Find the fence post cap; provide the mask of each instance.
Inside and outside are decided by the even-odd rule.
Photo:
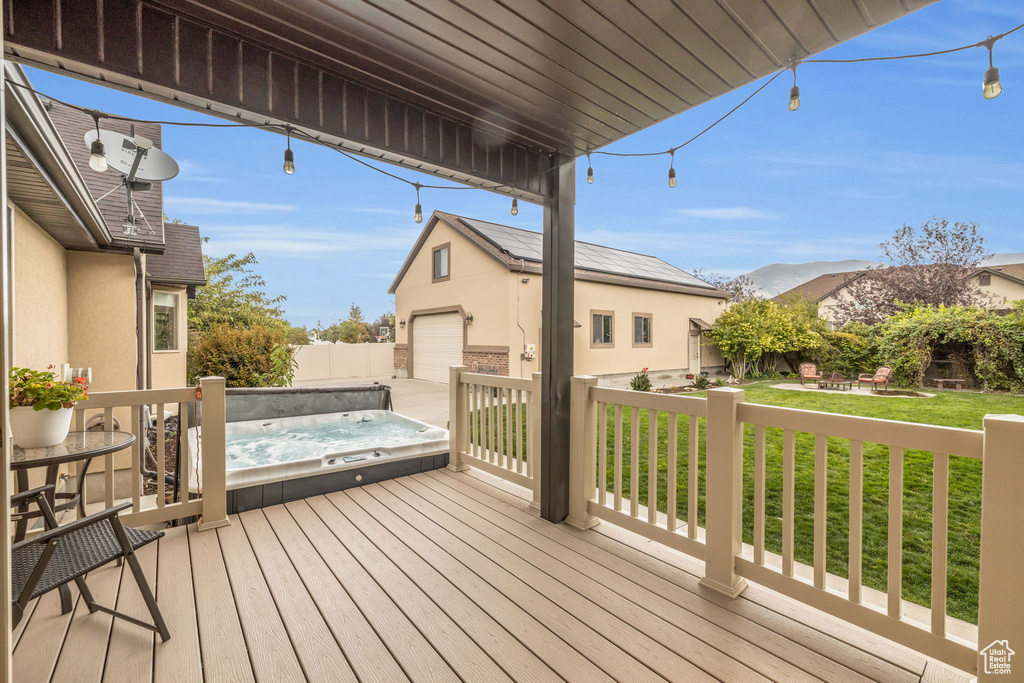
[[[589,375],[575,375],[571,377],[571,381],[575,382],[588,383],[595,383],[598,381],[598,377]]]
[[[986,428],[990,426],[997,426],[1013,429],[1017,431],[1024,431],[1024,416],[1015,414],[989,414],[984,417],[983,423]]]

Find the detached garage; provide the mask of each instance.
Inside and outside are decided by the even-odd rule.
[[[412,353],[412,376],[416,379],[447,383],[449,379],[449,367],[463,364],[464,318],[458,311],[425,315],[418,315],[412,319],[410,333]]]

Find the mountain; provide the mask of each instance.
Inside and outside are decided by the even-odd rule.
[[[773,297],[792,288],[825,274],[858,270],[880,264],[876,262],[853,259],[834,261],[816,261],[798,264],[780,263],[774,263],[757,269],[745,275],[757,286],[761,288],[761,293],[768,298]]]
[[[854,259],[833,261],[816,261],[798,264],[776,263],[759,268],[746,274],[746,277],[753,281],[754,285],[761,288],[761,293],[767,297],[772,297],[825,274],[853,271],[882,264],[876,262]],[[1000,265],[1024,263],[1024,253],[1003,253],[994,255],[985,261],[983,265]]]

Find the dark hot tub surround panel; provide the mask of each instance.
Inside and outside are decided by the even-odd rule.
[[[366,385],[338,387],[324,386],[320,387],[248,388],[227,388],[226,393],[226,422],[234,422],[364,410],[391,410],[391,388],[385,384]]]

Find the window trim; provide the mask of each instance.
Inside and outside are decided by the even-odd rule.
[[[591,309],[589,314],[591,325],[590,344],[590,348],[603,349],[615,348],[615,316],[614,311],[608,310],[603,310]],[[608,343],[596,343],[594,340],[594,324],[593,319],[595,315],[609,316],[611,319],[611,341]]]
[[[152,291],[153,295],[151,301],[152,353],[156,354],[181,353],[180,332],[180,322],[181,292],[154,288]],[[156,293],[168,294],[174,297],[176,302],[174,309],[175,313],[174,324],[174,349],[156,349],[157,340],[156,327]]]
[[[983,273],[978,275],[978,286],[982,287],[986,287],[991,286],[991,273]]]
[[[434,283],[449,281],[451,277],[451,242],[441,244],[433,248],[431,254],[431,272],[432,278],[431,282]],[[447,249],[447,262],[446,275],[439,277],[434,277],[435,254],[442,249]]]
[[[631,334],[633,343],[632,344],[633,348],[653,348],[653,314],[645,312],[634,312],[632,315],[632,325]],[[635,323],[637,318],[647,318],[649,321],[649,335],[650,341],[645,343],[636,341],[636,330]]]

